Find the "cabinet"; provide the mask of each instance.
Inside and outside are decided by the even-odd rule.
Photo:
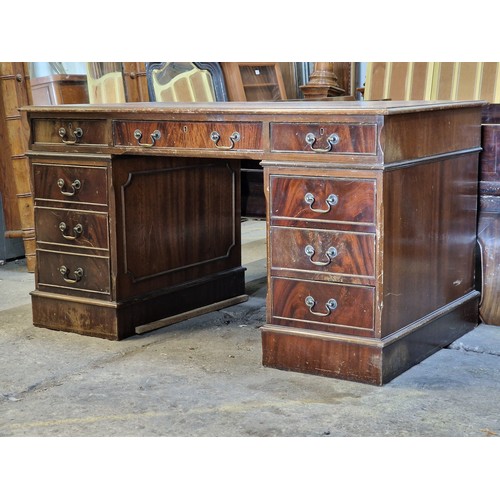
[[[279,63],[249,62],[236,62],[232,63],[221,63],[230,101],[273,101],[286,99],[286,93]]]
[[[480,156],[480,175],[479,190],[480,194],[478,232],[478,240],[480,247],[480,278],[482,295],[480,306],[480,316],[482,321],[487,324],[500,326],[500,190],[500,104],[491,104],[483,109],[482,141],[483,150]]]
[[[259,162],[263,169],[266,200],[268,285],[266,324],[261,327],[263,366],[382,385],[477,325],[479,293],[476,289],[475,264],[478,174],[482,102],[298,102],[272,103],[131,103],[122,105],[27,107],[31,131],[29,156],[34,180],[37,257],[36,288],[32,293],[33,321],[38,326],[117,340],[199,314],[246,300],[240,241],[240,173],[243,162]]]
[[[33,195],[30,176],[29,161],[26,155],[28,144],[29,128],[25,113],[20,112],[20,108],[29,104],[29,95],[27,81],[27,72],[24,63],[14,62],[0,62],[0,136],[2,144],[0,148],[0,192],[6,227],[5,236],[11,238],[22,238],[28,271],[33,272],[35,268],[35,240],[33,214]]]
[[[49,105],[75,103],[88,103],[89,99],[87,87],[87,77],[82,75],[56,74],[37,78],[31,78],[31,89],[33,104],[38,105],[51,104]]]

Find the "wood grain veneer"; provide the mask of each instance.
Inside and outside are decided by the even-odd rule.
[[[477,325],[479,294],[476,290],[475,263],[478,163],[482,101],[294,102],[271,103],[140,103],[26,108],[33,135],[29,154],[34,174],[37,224],[50,224],[50,229],[41,233],[37,246],[47,263],[47,269],[39,269],[32,299],[35,325],[116,340],[245,299],[244,271],[240,254],[240,165],[259,161],[263,167],[268,239],[268,288],[266,324],[261,328],[264,366],[378,384],[385,383]],[[56,222],[65,209],[69,224],[95,224],[80,243],[62,242]],[[69,279],[84,262],[89,270],[77,283],[60,286],[62,264],[70,269]],[[87,141],[68,141],[57,129],[68,123],[81,126]],[[63,178],[64,190],[73,185],[76,173],[80,184],[76,194],[62,194],[57,181]],[[89,262],[109,263],[109,269],[93,267]],[[325,139],[335,133],[339,135],[330,147]],[[209,138],[214,129],[220,133],[220,142]],[[227,140],[235,130],[241,135],[238,141]],[[135,130],[140,129],[142,136],[138,142]]]

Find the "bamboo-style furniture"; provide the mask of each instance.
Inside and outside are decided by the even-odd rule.
[[[35,268],[35,241],[33,207],[33,197],[30,176],[29,162],[27,156],[29,128],[26,115],[19,111],[21,107],[30,104],[30,97],[27,68],[24,63],[16,62],[0,62],[0,136],[1,140],[0,155],[0,192],[2,196],[6,230],[5,236],[9,238],[22,238],[28,271],[33,272]]]

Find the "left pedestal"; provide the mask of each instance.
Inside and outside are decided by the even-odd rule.
[[[31,155],[35,197],[35,224],[37,244],[36,290],[32,293],[33,321],[36,326],[116,340],[147,331],[182,319],[246,300],[244,270],[241,265],[240,222],[240,169],[238,161],[159,157],[59,154],[40,154]]]

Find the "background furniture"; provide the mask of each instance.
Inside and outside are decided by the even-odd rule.
[[[123,81],[125,89],[125,93],[127,102],[149,102],[149,96],[146,74],[146,64],[143,62],[122,62],[122,67]]]
[[[146,64],[146,71],[150,100],[157,102],[203,102],[226,101],[227,97],[226,89],[221,67],[217,62],[151,62]]]
[[[22,238],[28,271],[33,272],[35,268],[35,241],[33,211],[33,199],[29,165],[26,153],[28,146],[29,126],[24,113],[20,112],[20,108],[30,103],[30,95],[27,80],[27,67],[24,63],[12,62],[0,62],[0,137],[2,145],[0,149],[0,192],[2,199],[6,229],[4,234],[8,238]]]
[[[279,63],[247,62],[225,62],[221,64],[230,101],[270,101],[283,100],[287,98],[285,88]]]
[[[431,100],[431,95],[433,72],[433,63],[422,62],[412,63],[406,63],[374,62],[367,65],[365,88],[363,94],[365,100],[384,100],[388,99],[397,100]]]
[[[56,74],[35,78],[31,78],[31,87],[32,103],[35,105],[46,105],[82,103],[89,103],[89,95],[87,85],[87,77],[83,75]]]
[[[358,77],[357,72],[357,68],[360,63],[350,62],[333,62],[333,71],[337,77],[340,88],[344,89],[347,95],[352,96],[356,99],[356,86],[357,88],[356,80]]]
[[[380,100],[384,99],[401,100],[461,100],[480,99],[493,103],[500,102],[499,63],[489,62],[482,63],[470,62],[374,62],[367,65],[366,82],[364,93],[364,100]]]
[[[126,101],[124,82],[121,63],[113,62],[91,62],[87,64],[87,82],[89,101],[91,103],[122,103]]]
[[[0,194],[0,265],[9,260],[11,260],[24,257],[25,253],[23,242],[22,238],[5,238],[4,235],[6,231],[4,220],[3,211],[3,205],[1,191]]]
[[[477,325],[479,292],[475,291],[474,262],[477,209],[477,163],[480,141],[481,102],[424,104],[420,103],[301,102],[269,103],[175,103],[168,105],[76,106],[27,108],[32,130],[30,157],[33,169],[37,247],[36,289],[32,294],[34,325],[114,339],[119,339],[246,299],[240,252],[239,205],[240,160],[263,161],[268,202],[268,282],[267,323],[262,330],[264,365],[379,384],[387,381]]]
[[[480,157],[479,208],[478,239],[480,246],[480,269],[479,276],[482,294],[480,306],[480,317],[483,323],[500,326],[500,104],[491,104],[483,109],[482,128],[482,139],[483,151]]]
[[[480,246],[478,272],[480,278],[478,282],[482,295],[480,306],[480,318],[485,323],[500,326],[500,223],[498,222],[500,185],[498,151],[497,145],[499,118],[498,108],[500,100],[500,63],[490,62],[483,63],[467,62],[403,63],[376,62],[368,64],[367,70],[365,99],[483,99],[492,103],[483,112],[482,141],[483,152],[480,157],[479,184],[480,188],[478,242]]]
[[[314,65],[314,70],[307,84],[301,86],[300,88],[306,99],[314,100],[315,99],[323,99],[336,96],[345,95],[346,91],[339,86],[338,78],[333,69],[333,62],[316,62]]]

